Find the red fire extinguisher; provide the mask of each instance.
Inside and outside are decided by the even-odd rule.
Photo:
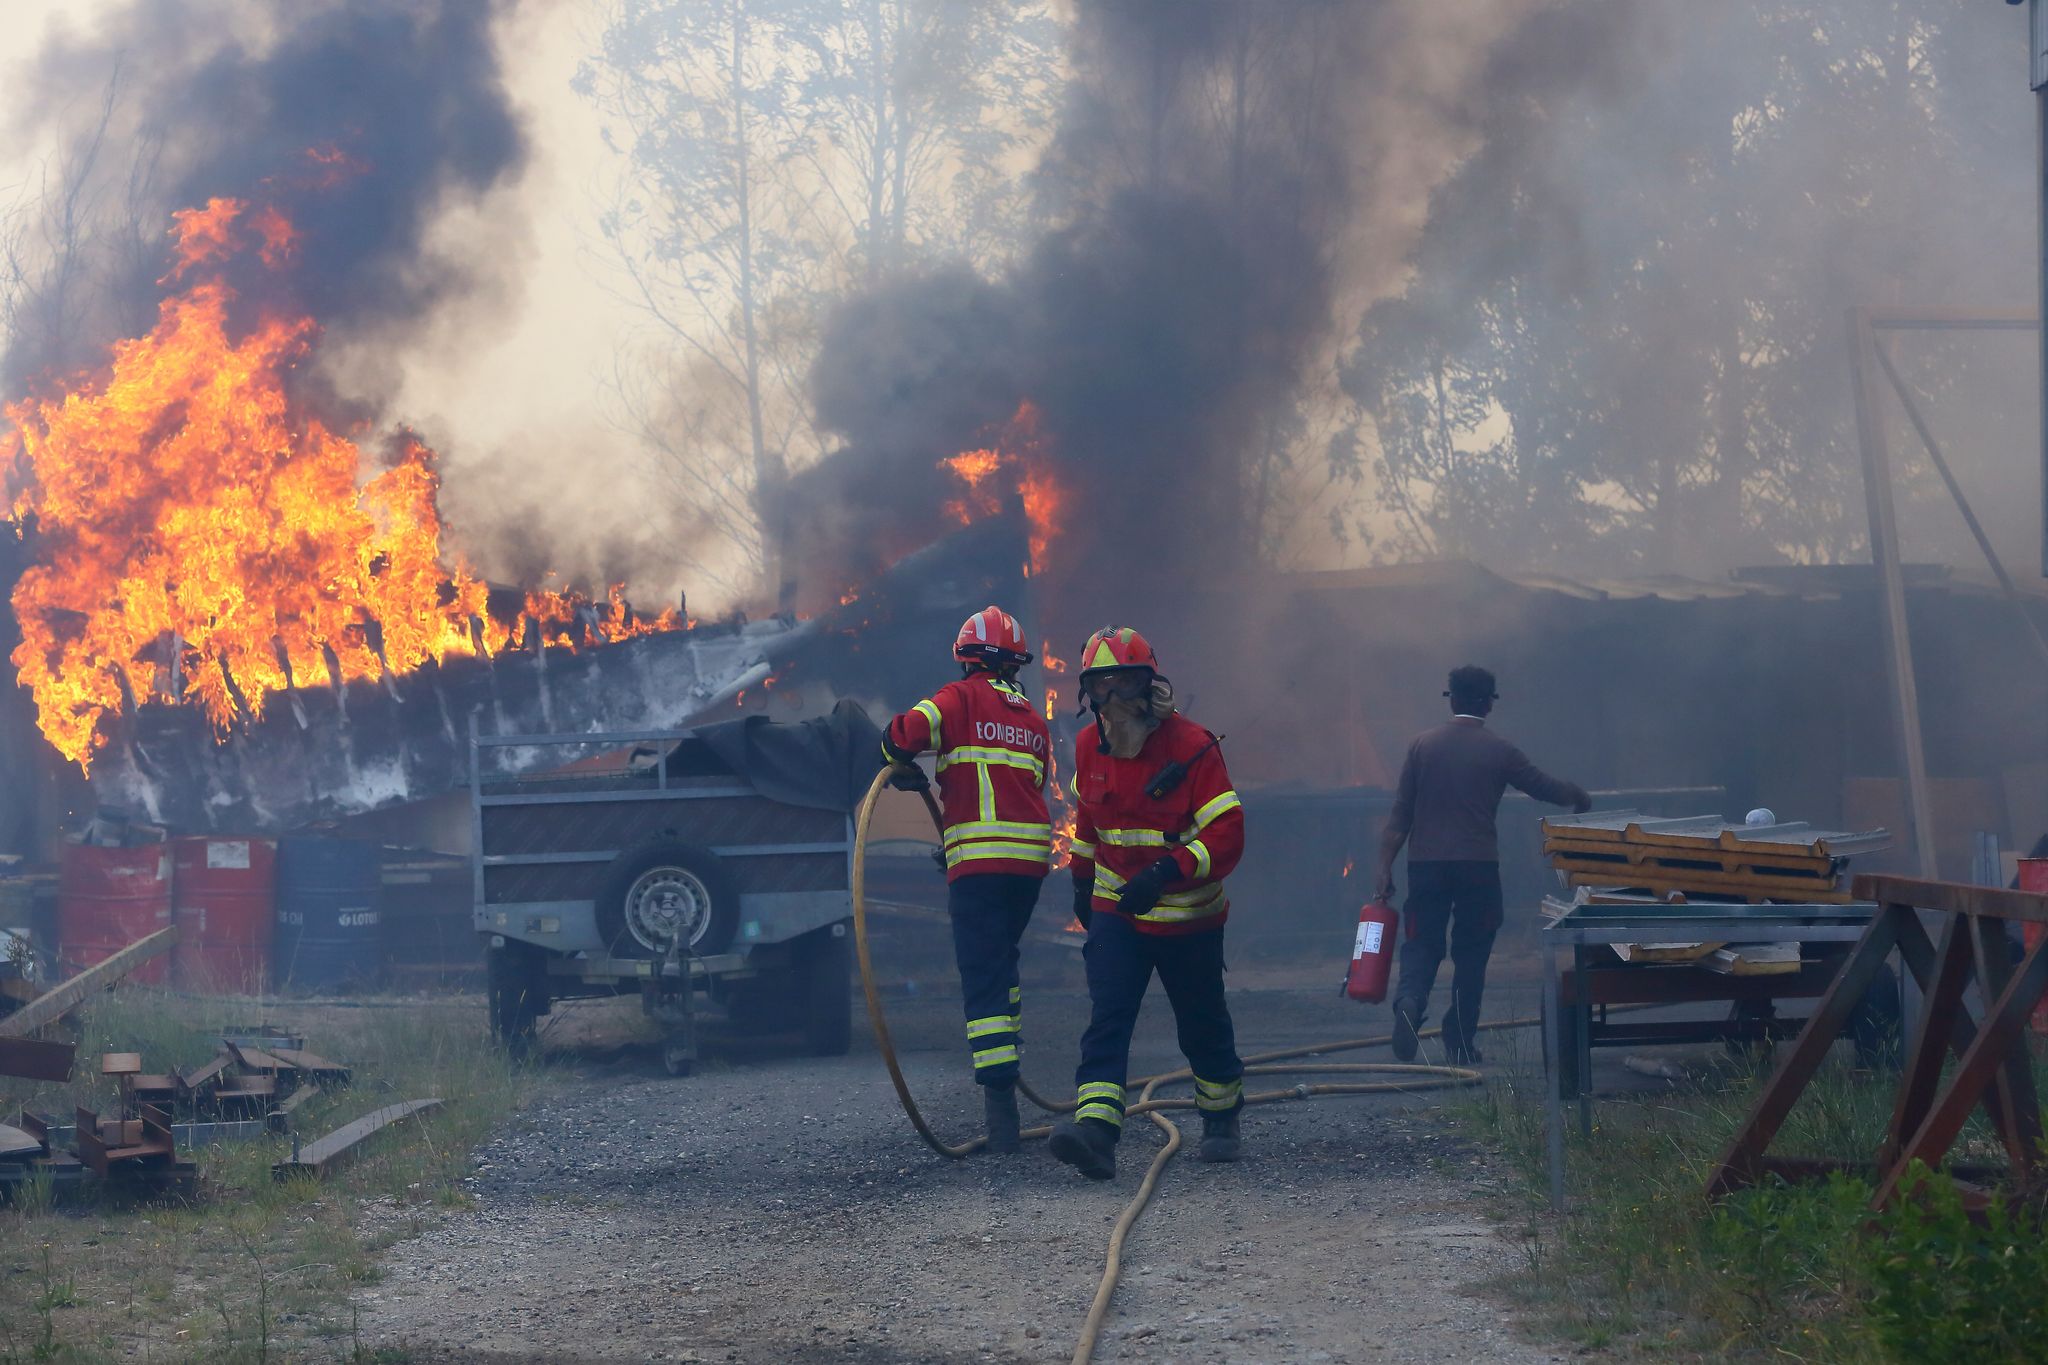
[[[1397,912],[1387,903],[1376,901],[1364,906],[1360,913],[1352,957],[1344,985],[1344,993],[1350,999],[1364,1003],[1379,1003],[1385,1000],[1389,987],[1398,921]]]

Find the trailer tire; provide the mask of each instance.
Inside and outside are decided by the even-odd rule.
[[[850,930],[844,922],[816,930],[794,942],[798,994],[803,1003],[803,1040],[806,1051],[813,1056],[843,1056],[850,1050],[853,1001],[852,939]]]
[[[550,1006],[543,954],[531,945],[508,940],[502,947],[486,948],[487,992],[492,1033],[514,1060],[525,1060],[534,1050],[537,1020]]]
[[[680,840],[662,838],[621,852],[611,865],[595,903],[598,930],[611,956],[626,958],[660,958],[668,948],[658,929],[665,922],[682,926],[687,951],[700,957],[721,953],[732,943],[739,923],[739,897],[721,859],[710,850]]]

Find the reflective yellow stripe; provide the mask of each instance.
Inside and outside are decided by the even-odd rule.
[[[1124,1088],[1120,1083],[1106,1082],[1089,1082],[1079,1086],[1077,1090],[1077,1100],[1083,1102],[1093,1099],[1111,1099],[1121,1102],[1124,1096]]]
[[[1221,898],[1223,891],[1222,883],[1212,883],[1192,890],[1162,895],[1157,903],[1163,906],[1197,907]],[[1095,891],[1114,900],[1126,884],[1126,879],[1099,862],[1096,868]]]
[[[979,792],[979,815],[982,822],[994,822],[996,815],[996,805],[989,763],[976,763],[975,768]]]
[[[1014,1044],[972,1053],[974,1068],[981,1069],[1019,1061],[1019,1050]]]
[[[1014,1033],[1020,1030],[1021,1019],[1013,1014],[1003,1016],[991,1016],[968,1021],[966,1025],[966,1036],[971,1039],[1002,1033]]]
[[[1241,808],[1241,801],[1234,789],[1224,792],[1207,803],[1196,812],[1190,833],[1198,833],[1217,818],[1231,810]]]
[[[946,864],[949,869],[962,863],[971,861],[1000,859],[1050,864],[1051,852],[1049,845],[988,841],[960,845],[946,850]]]
[[[1021,1001],[1021,986],[1012,986],[1009,990],[1009,999],[1014,1011]],[[1021,1023],[1020,1017],[1014,1021]]]
[[[1207,906],[1195,908],[1162,907],[1133,918],[1144,922],[1164,924],[1189,922],[1221,914],[1228,904],[1220,901]]]
[[[1208,876],[1212,865],[1211,856],[1204,843],[1199,838],[1184,846],[1195,858],[1194,880],[1202,880]]]
[[[942,771],[959,763],[970,763],[1017,768],[1031,773],[1036,777],[1043,772],[1044,762],[1035,756],[1004,748],[963,746],[948,750],[940,755],[935,766]]]
[[[1166,847],[1170,841],[1166,832],[1147,829],[1097,829],[1097,839],[1100,843],[1120,847]]]
[[[1081,1105],[1075,1112],[1075,1120],[1095,1119],[1120,1128],[1123,1120],[1122,1112],[1117,1106],[1102,1102],[1092,1102]]]
[[[1052,832],[1050,824],[1031,822],[1005,822],[989,820],[959,823],[946,831],[946,841],[949,845],[961,843],[976,839],[1003,838],[1034,842],[1043,841],[1050,845]]]
[[[929,722],[931,740],[930,747],[937,749],[942,745],[941,724],[941,714],[935,703],[928,699],[917,703],[912,710],[925,716]]]
[[[1069,849],[1070,855],[1075,858],[1095,859],[1096,854],[1094,844],[1075,839],[1070,842]]]
[[[1226,1111],[1236,1107],[1241,1097],[1242,1085],[1241,1079],[1225,1082],[1211,1082],[1195,1077],[1198,1109],[1213,1112]]]

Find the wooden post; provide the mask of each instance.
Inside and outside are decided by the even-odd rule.
[[[1962,1001],[1972,961],[1966,917],[1953,916],[1945,924],[1931,977],[1921,982],[1925,1007],[1901,1075],[1889,1128],[1876,1160],[1880,1171],[1888,1170],[1898,1162],[1903,1135],[1916,1131],[1923,1122],[1937,1090],[1958,1023],[1969,1025]],[[1910,915],[1911,907],[1898,907]]]
[[[1709,1197],[1718,1198],[1754,1182],[1762,1173],[1765,1152],[1878,972],[1882,970],[1899,934],[1898,920],[1913,913],[1909,907],[1886,903],[1848,957],[1791,1048],[1786,1050],[1768,1085],[1725,1150],[1707,1185]]]
[[[1867,311],[1850,309],[1848,322],[1854,402],[1865,489],[1872,558],[1878,572],[1887,664],[1894,706],[1895,733],[1907,794],[1907,806],[1919,876],[1937,876],[1927,774],[1900,559],[1890,466],[1883,424],[1868,374],[1875,344]]]
[[[1994,1076],[2016,1044],[2024,1047],[2019,1031],[2023,1019],[2048,985],[2048,944],[2036,944],[2021,969],[1993,1004],[1976,1038],[1921,1125],[1901,1147],[1892,1169],[1884,1174],[1873,1204],[1881,1207],[1897,1192],[1911,1163],[1916,1159],[1931,1167],[1938,1165],[1960,1132],[1972,1110],[1984,1100]]]
[[[94,992],[111,986],[151,959],[168,950],[176,941],[178,929],[173,925],[138,940],[6,1016],[0,1018],[0,1037],[23,1037],[67,1013]]]
[[[1984,887],[1890,877],[1858,876],[1854,893],[1883,907],[1727,1148],[1706,1189],[1715,1198],[1754,1182],[1767,1169],[1797,1179],[1848,1167],[1841,1161],[1771,1160],[1767,1149],[1843,1026],[1862,984],[1896,946],[1925,997],[1911,1049],[1896,1092],[1890,1125],[1876,1164],[1875,1208],[1894,1199],[1915,1160],[1936,1168],[1946,1157],[1971,1113],[1981,1104],[2001,1137],[2013,1173],[2025,1177],[2042,1162],[2043,1127],[2022,1025],[2048,983],[2048,940],[2031,948],[2017,973],[2010,971],[2004,921],[2048,923],[2048,896]],[[1975,1208],[1990,1196],[1984,1182],[1998,1173],[1956,1166],[1957,1188]],[[1924,910],[1948,916],[1938,951],[1928,942],[1919,915]],[[1971,1021],[1965,994],[1974,975],[1987,1002],[1982,1023]],[[1944,1086],[1941,1074],[1952,1051],[1959,1061]]]

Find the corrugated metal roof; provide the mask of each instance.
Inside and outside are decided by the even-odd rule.
[[[1283,581],[1295,591],[1364,591],[1418,588],[1481,590],[1511,587],[1593,601],[1658,600],[1676,602],[1753,599],[1837,600],[1846,594],[1876,591],[1876,566],[1865,564],[1747,566],[1715,580],[1654,573],[1627,577],[1581,577],[1542,572],[1498,572],[1468,560],[1443,560],[1336,570],[1309,571],[1283,575]],[[1995,596],[2003,592],[1992,579],[1959,573],[1940,564],[1905,564],[1901,569],[1908,591],[1945,591],[1967,596]],[[2023,596],[2048,605],[2048,585],[2022,579],[2017,586]]]

